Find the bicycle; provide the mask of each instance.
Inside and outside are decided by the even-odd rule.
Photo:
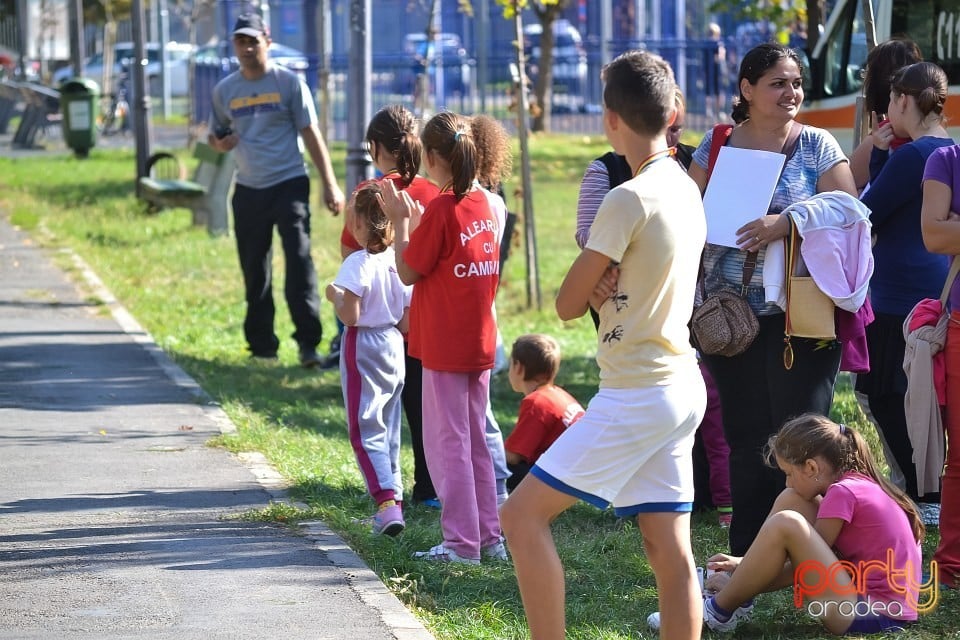
[[[116,90],[109,95],[109,101],[102,110],[99,126],[100,132],[103,136],[109,136],[118,133],[125,134],[130,131],[130,109],[127,100],[127,86],[128,74],[125,72],[118,75]]]

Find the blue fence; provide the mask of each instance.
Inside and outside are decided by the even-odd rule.
[[[488,58],[489,79],[484,87],[478,86],[476,60],[471,57],[448,59],[428,69],[430,107],[435,110],[444,108],[469,115],[483,111],[503,121],[509,130],[514,128],[515,113],[510,110],[515,100],[508,70],[514,59],[508,52]],[[609,43],[610,56],[614,56],[632,48],[642,48],[659,53],[674,66],[676,76],[686,96],[689,127],[706,128],[715,117],[708,97],[714,89],[721,93],[728,108],[735,72],[711,64],[714,44],[709,40],[615,41]],[[600,72],[603,63],[598,47],[589,47],[584,67],[573,80],[567,71],[555,80],[550,131],[590,135],[602,134],[600,114],[601,93]],[[372,64],[371,91],[373,112],[387,104],[400,103],[415,110],[414,90],[416,74],[413,61],[406,56],[376,55]],[[346,101],[348,77],[346,56],[335,56],[331,61],[328,90],[330,104],[327,119],[330,124],[329,139],[345,140],[348,108]],[[195,73],[195,96],[193,118],[196,123],[209,120],[212,86],[236,68],[236,63],[228,58],[197,63]],[[306,67],[298,70],[315,93],[320,67],[317,57],[308,57]]]

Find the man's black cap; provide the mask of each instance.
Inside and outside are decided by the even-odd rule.
[[[260,15],[255,13],[247,13],[239,16],[235,24],[233,35],[245,35],[253,37],[268,36],[269,32]]]

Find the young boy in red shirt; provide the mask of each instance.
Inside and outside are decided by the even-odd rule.
[[[566,391],[554,383],[561,361],[560,347],[554,338],[543,334],[530,334],[519,337],[513,344],[510,360],[509,379],[513,390],[525,396],[520,405],[516,425],[505,442],[506,458],[511,475],[507,480],[507,488],[511,492],[526,475],[531,467],[564,430],[579,419],[585,413],[581,404]]]

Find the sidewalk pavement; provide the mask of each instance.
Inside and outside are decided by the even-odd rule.
[[[240,456],[206,446],[207,441],[234,426],[185,373],[173,364],[82,264],[68,253],[56,262],[75,260],[85,281],[78,288],[48,253],[0,215],[0,586],[0,639],[135,638],[190,640],[266,638],[305,639],[426,640],[433,638],[337,535],[318,521],[297,532],[264,523],[244,522],[231,517],[283,497],[282,481],[260,455]],[[107,301],[111,314],[86,301],[94,296]]]

